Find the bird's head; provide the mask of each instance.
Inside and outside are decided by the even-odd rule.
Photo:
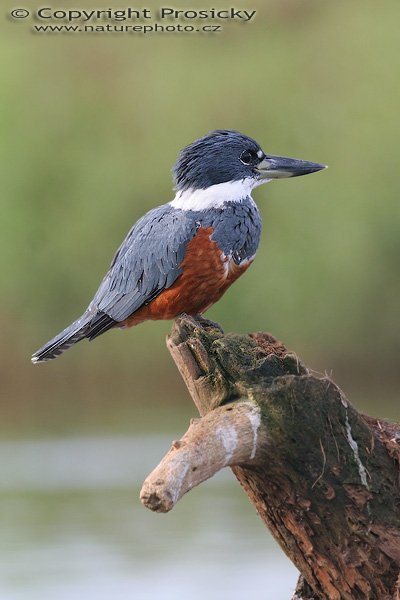
[[[315,172],[325,168],[325,165],[290,158],[267,155],[254,139],[233,130],[216,130],[197,140],[181,151],[173,171],[175,186],[178,193],[193,192],[204,190],[223,184],[230,184],[237,189],[242,185],[243,189],[250,192],[253,187],[274,179],[299,176]]]

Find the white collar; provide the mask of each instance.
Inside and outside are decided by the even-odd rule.
[[[213,185],[205,189],[189,189],[177,192],[175,197],[169,204],[173,207],[178,209],[195,211],[213,208],[218,208],[227,202],[240,202],[251,196],[252,189],[256,186],[268,182],[265,179],[260,181],[252,178],[248,178],[237,181],[222,183]]]

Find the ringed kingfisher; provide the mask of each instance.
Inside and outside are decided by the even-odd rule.
[[[233,130],[216,130],[197,140],[181,151],[173,171],[176,194],[173,200],[149,211],[134,224],[114,256],[110,267],[88,307],[80,317],[31,356],[33,363],[51,360],[82,339],[93,339],[114,327],[130,327],[148,320],[172,319],[183,313],[194,316],[201,315],[217,301],[234,281],[247,270],[254,259],[259,244],[261,229],[261,217],[251,194],[253,188],[274,179],[301,176],[321,170],[326,165],[295,159],[266,154],[254,139]]]

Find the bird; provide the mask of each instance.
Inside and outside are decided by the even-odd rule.
[[[83,339],[93,340],[112,328],[128,328],[149,320],[171,320],[182,314],[201,317],[252,264],[259,244],[262,224],[260,214],[251,194],[254,188],[275,179],[301,176],[323,170],[326,165],[297,159],[266,154],[254,139],[235,130],[221,129],[210,132],[182,149],[173,170],[175,197],[169,202],[152,209],[134,224],[117,251],[109,268],[91,302],[81,316],[32,355],[32,363],[49,361]]]

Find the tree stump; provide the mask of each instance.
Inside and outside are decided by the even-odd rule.
[[[141,493],[142,503],[153,511],[167,512],[187,491],[229,465],[262,519],[301,575],[292,600],[400,600],[400,426],[362,415],[355,410],[335,383],[329,377],[318,377],[270,334],[224,335],[217,325],[200,318],[185,316],[178,318],[166,343],[202,418],[193,420],[182,440],[173,442],[171,450],[145,481]]]

